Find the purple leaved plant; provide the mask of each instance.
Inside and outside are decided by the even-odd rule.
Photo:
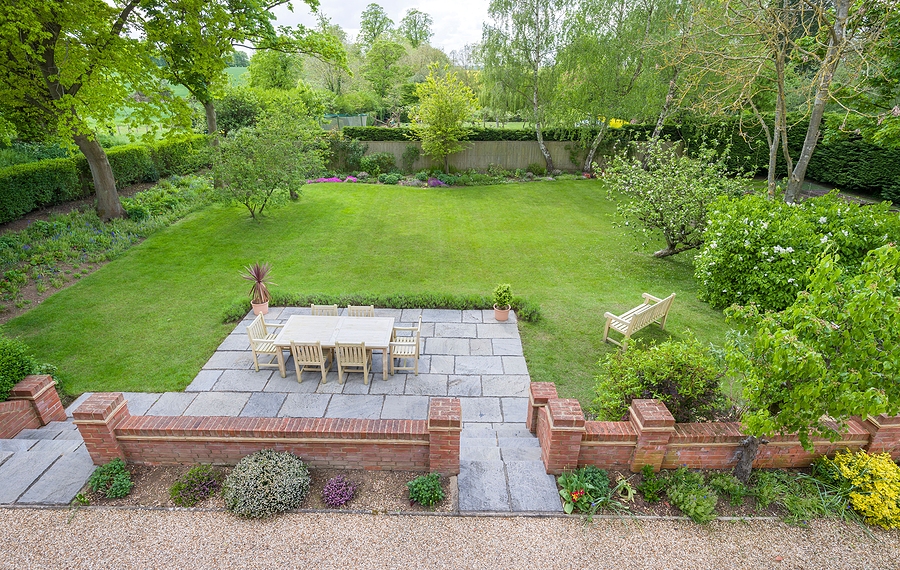
[[[329,508],[337,508],[347,503],[353,498],[356,487],[353,483],[347,480],[341,475],[328,480],[323,489],[322,494],[323,501]]]

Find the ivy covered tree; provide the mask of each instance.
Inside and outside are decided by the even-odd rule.
[[[438,74],[439,68],[435,63],[431,68],[426,80],[416,86],[416,94],[419,99],[419,105],[415,108],[412,129],[422,142],[422,150],[428,155],[443,162],[445,172],[449,172],[448,156],[463,149],[461,141],[469,132],[462,124],[471,119],[477,109],[477,98],[470,88],[460,81],[455,72],[449,72],[447,65],[443,69],[443,74]]]
[[[727,173],[723,156],[717,157],[711,149],[702,149],[696,158],[680,153],[676,144],[656,138],[617,155],[604,175],[610,185],[610,189],[618,191],[627,201],[619,204],[618,211],[626,220],[626,224],[648,235],[660,232],[666,242],[666,247],[654,253],[655,257],[665,257],[702,246],[708,217],[707,206],[720,195],[738,196],[746,189],[745,178]]]
[[[812,449],[811,437],[817,436],[835,440],[847,420],[854,416],[864,417],[900,413],[900,289],[900,251],[893,243],[868,252],[858,275],[846,277],[833,254],[826,253],[812,272],[807,290],[799,293],[794,304],[780,312],[761,312],[753,305],[728,309],[728,319],[747,325],[747,332],[732,338],[725,350],[730,369],[742,378],[747,409],[742,421],[751,436],[745,442],[735,475],[746,482],[761,438],[775,434],[797,433],[804,448]]]

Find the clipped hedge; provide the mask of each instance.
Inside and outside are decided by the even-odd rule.
[[[36,209],[54,205],[92,195],[94,191],[91,173],[86,159],[82,155],[74,158],[50,159],[0,168],[0,223],[16,220]],[[208,138],[204,135],[193,135],[182,139],[166,140],[149,145],[135,144],[118,146],[105,151],[116,179],[117,188],[143,182],[155,182],[162,176],[174,174],[187,174],[209,165]]]
[[[476,295],[458,295],[438,293],[407,294],[403,293],[391,294],[358,293],[350,294],[293,294],[273,292],[270,301],[270,306],[307,307],[313,304],[335,304],[339,306],[356,305],[373,305],[377,307],[401,309],[415,309],[485,310],[494,308],[492,297]],[[538,305],[519,297],[513,297],[511,307],[515,312],[518,319],[527,322],[538,322],[541,318],[541,311]],[[223,315],[223,322],[228,323],[236,322],[244,318],[249,310],[249,303],[245,300],[232,302]]]
[[[367,142],[374,141],[401,141],[418,140],[413,131],[408,128],[372,127],[343,127],[343,133],[346,138]],[[461,140],[474,141],[536,141],[536,134],[534,130],[524,129],[472,128],[470,134]],[[544,129],[543,134],[544,141],[571,141],[575,132],[567,129]]]

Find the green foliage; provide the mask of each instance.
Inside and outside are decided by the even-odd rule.
[[[512,301],[511,284],[498,284],[493,291],[493,305],[499,308],[503,308],[511,305]]]
[[[442,501],[446,497],[441,486],[440,475],[436,473],[420,476],[411,481],[407,482],[407,486],[409,494],[410,503],[418,503],[423,506],[430,507]]]
[[[215,493],[221,488],[223,477],[222,473],[210,465],[197,465],[191,469],[170,487],[170,497],[174,504],[183,507],[192,507]]]
[[[400,59],[407,52],[401,44],[381,38],[374,41],[370,48],[366,53],[363,65],[360,70],[360,75],[368,81],[372,89],[377,96],[383,99],[387,97],[392,89],[408,74],[406,67],[398,63]]]
[[[721,495],[727,496],[731,505],[736,506],[742,504],[744,497],[750,494],[750,490],[733,475],[729,473],[711,473],[707,479],[707,485]]]
[[[268,49],[262,49],[256,51],[250,59],[250,64],[248,69],[250,86],[254,88],[267,89],[289,90],[297,86],[303,72],[302,60],[299,55]]]
[[[601,509],[610,509],[618,511],[628,510],[625,506],[615,500],[616,495],[622,495],[627,501],[634,490],[623,480],[614,488],[610,489],[610,482],[607,472],[592,465],[588,465],[569,473],[564,473],[557,478],[557,482],[560,488],[559,494],[563,501],[564,512],[569,515],[576,511],[592,515]]]
[[[900,385],[895,381],[900,364],[900,292],[897,285],[900,274],[900,251],[892,244],[871,251],[863,262],[858,275],[848,276],[838,267],[834,254],[824,254],[810,277],[809,288],[799,294],[793,305],[778,313],[763,313],[756,306],[736,307],[726,312],[727,318],[746,324],[748,333],[731,337],[726,347],[726,356],[731,370],[740,375],[748,408],[743,420],[749,433],[760,437],[777,433],[797,433],[803,446],[812,450],[811,434],[836,439],[843,422],[853,416],[876,416],[883,413],[892,415],[900,412]],[[826,418],[839,422],[837,430]]]
[[[718,498],[714,490],[705,484],[703,474],[698,472],[693,472],[683,467],[678,469],[670,475],[666,492],[671,503],[694,522],[700,524],[705,524],[715,519],[715,508]]]
[[[290,453],[262,450],[241,459],[224,481],[222,493],[227,509],[240,516],[252,518],[262,518],[292,509],[298,508],[310,491],[310,478],[307,466],[296,456]]]
[[[740,177],[729,176],[723,157],[708,149],[702,149],[697,159],[679,153],[677,146],[668,141],[660,139],[643,145],[639,148],[643,156],[631,156],[626,152],[617,155],[608,169],[602,175],[629,201],[619,204],[618,213],[626,220],[625,225],[632,225],[646,235],[661,233],[666,243],[666,248],[655,253],[659,258],[699,247],[703,242],[707,219],[707,206],[718,196],[736,197],[744,191],[746,182]]]
[[[160,177],[167,177],[173,175],[185,175],[194,173],[201,168],[210,166],[212,160],[207,137],[203,135],[193,135],[189,136],[163,140],[149,147],[153,163]]]
[[[20,340],[0,335],[0,402],[6,401],[12,388],[26,376],[35,372],[37,368],[37,363],[31,355],[27,346]]]
[[[414,48],[424,43],[428,43],[433,34],[431,28],[433,21],[429,15],[414,8],[406,11],[398,26],[398,31],[410,44]]]
[[[395,157],[393,153],[389,152],[377,152],[362,157],[360,161],[360,169],[367,172],[372,176],[377,176],[390,173],[396,169]]]
[[[0,169],[0,223],[15,220],[35,209],[59,203],[87,195],[85,189],[82,185],[74,161],[69,159],[51,159],[43,161],[17,165]]]
[[[764,310],[781,310],[792,303],[809,282],[809,271],[821,253],[827,250],[838,254],[837,263],[850,275],[857,273],[864,257],[869,251],[891,242],[900,242],[900,218],[889,210],[888,203],[866,206],[846,202],[833,192],[825,196],[808,199],[796,206],[754,195],[735,199],[721,198],[710,206],[710,219],[704,238],[705,244],[695,261],[697,278],[700,283],[700,298],[708,302],[715,308],[724,308],[734,303],[743,304],[754,303]]]
[[[526,168],[526,172],[529,172],[537,176],[545,176],[547,172],[546,166],[539,163],[530,163]]]
[[[154,182],[159,180],[159,173],[153,161],[150,148],[141,144],[130,144],[113,147],[105,152],[116,179],[116,185],[118,189],[137,183]],[[75,159],[84,179],[90,179],[90,171],[86,160],[80,157]]]
[[[430,293],[407,294],[403,293],[381,294],[364,293],[338,294],[291,294],[279,292],[271,294],[270,305],[276,306],[307,307],[311,304],[336,304],[340,306],[355,305],[371,305],[387,308],[408,308],[471,310],[484,310],[492,308],[492,299],[485,296]],[[511,303],[519,321],[538,322],[541,318],[540,306],[517,296]],[[247,313],[246,301],[235,301],[223,313],[223,322],[227,323],[240,321]]]
[[[401,178],[400,174],[392,173],[390,174],[380,174],[378,177],[378,181],[381,183],[391,185],[397,185]]]
[[[784,520],[790,524],[804,523],[815,518],[836,518],[847,521],[858,521],[859,517],[849,506],[849,497],[846,489],[842,489],[840,485],[819,478],[777,470],[753,470],[750,481],[750,495],[756,499],[758,509],[764,509],[773,504],[785,509],[788,513]]]
[[[409,173],[412,171],[414,163],[418,160],[422,153],[421,149],[417,146],[413,144],[408,144],[404,150],[401,159],[402,168],[405,173]]]
[[[130,474],[123,460],[119,458],[117,458],[101,466],[97,467],[88,480],[88,484],[91,490],[108,498],[112,499],[125,497],[129,494],[133,486]]]
[[[340,130],[329,131],[326,135],[326,140],[329,146],[327,167],[330,170],[341,172],[356,172],[362,169],[361,162],[365,154],[368,149],[368,145],[360,142],[359,140],[346,138]]]
[[[657,475],[653,470],[652,465],[644,465],[641,470],[642,479],[640,484],[637,486],[637,490],[641,493],[645,501],[649,503],[655,503],[660,501],[668,485],[668,477]]]
[[[257,91],[246,87],[228,88],[221,97],[215,100],[216,118],[217,127],[226,136],[232,131],[245,127],[251,127],[255,125],[257,120],[263,111],[263,104],[259,99]],[[206,129],[206,122],[204,118],[202,127]]]
[[[596,396],[591,408],[600,420],[618,421],[626,414],[632,399],[638,398],[643,399],[653,398],[662,400],[678,422],[711,421],[724,405],[724,397],[720,388],[720,382],[724,372],[709,349],[688,333],[684,341],[668,341],[644,348],[639,341],[632,340],[627,351],[614,351],[602,358],[595,391]]]
[[[14,141],[7,146],[0,144],[0,168],[54,158],[65,158],[67,154],[66,150],[57,144],[32,143],[28,142]]]
[[[876,525],[886,529],[900,529],[900,469],[888,453],[870,455],[864,451],[853,453],[848,451],[844,453],[837,453],[833,460],[823,457],[816,461],[814,472],[817,476],[840,488],[842,493],[849,497],[850,504],[865,520],[869,524]]]

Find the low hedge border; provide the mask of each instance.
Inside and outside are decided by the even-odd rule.
[[[405,293],[391,294],[358,293],[348,294],[292,294],[273,292],[270,301],[270,306],[307,307],[312,304],[335,304],[339,306],[356,305],[372,305],[383,308],[406,309],[415,309],[485,310],[493,308],[492,297],[476,295],[460,295],[437,293],[429,293],[409,294]],[[520,320],[528,322],[538,322],[541,318],[540,306],[521,297],[513,297],[511,306]],[[233,301],[225,310],[223,316],[223,323],[236,323],[247,315],[249,308],[247,299]]]

